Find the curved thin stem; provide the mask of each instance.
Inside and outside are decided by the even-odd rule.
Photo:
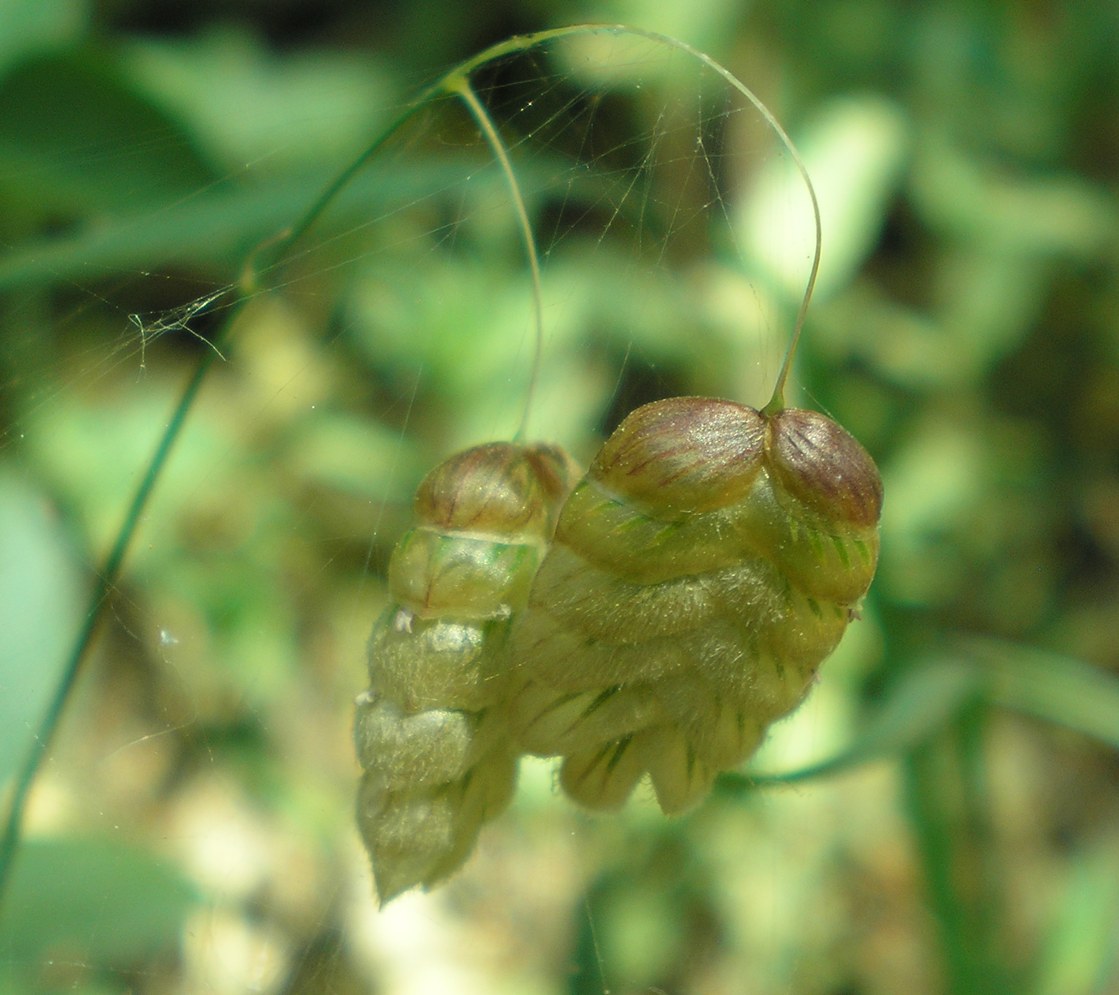
[[[97,577],[84,622],[30,749],[19,770],[0,842],[0,900],[5,893],[19,840],[23,814],[32,785],[59,724],[64,707],[76,682],[81,664],[90,646],[105,604],[115,588],[129,544],[137,528],[144,509],[159,478],[207,373],[218,353],[206,349],[181,396],[125,514],[124,521]]]
[[[777,379],[772,397],[763,410],[764,414],[771,415],[784,408],[784,392],[818,275],[822,246],[822,224],[817,196],[808,171],[792,140],[773,114],[757,95],[724,66],[703,52],[680,40],[650,32],[619,27],[618,29],[659,41],[684,52],[705,65],[741,94],[756,110],[786,149],[805,186],[811,207],[815,231],[813,259],[802,300],[797,313],[792,336]]]
[[[495,45],[460,65],[451,75],[465,78],[477,67],[502,56],[527,50],[544,42],[577,34],[612,34],[639,37],[680,51],[703,64],[744,97],[756,110],[787,151],[805,186],[810,203],[815,231],[813,259],[791,338],[771,398],[763,410],[769,416],[785,407],[784,393],[798,346],[818,274],[822,247],[822,224],[817,196],[808,171],[792,140],[773,114],[757,95],[727,68],[707,54],[683,41],[663,34],[625,25],[595,25],[581,24],[516,36]]]
[[[543,319],[542,282],[538,251],[524,199],[505,145],[497,131],[490,116],[479,100],[465,73],[456,73],[446,80],[446,88],[461,97],[467,105],[499,162],[506,179],[514,205],[531,273],[534,315],[534,351],[522,417],[514,438],[519,441],[524,438],[532,404],[540,374],[543,350]]]

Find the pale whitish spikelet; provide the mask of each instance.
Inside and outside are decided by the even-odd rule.
[[[518,751],[509,734],[505,705],[508,693],[505,645],[510,621],[523,607],[532,579],[553,532],[556,515],[572,476],[566,455],[551,447],[496,443],[461,452],[434,469],[421,484],[415,502],[417,525],[398,542],[388,570],[391,602],[376,623],[369,644],[369,687],[357,700],[354,734],[357,756],[364,770],[358,795],[357,822],[371,859],[381,903],[416,885],[431,886],[457,869],[471,852],[482,824],[505,808],[513,792]]]

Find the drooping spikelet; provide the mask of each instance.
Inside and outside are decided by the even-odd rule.
[[[369,644],[369,687],[357,700],[354,743],[364,772],[358,794],[357,821],[372,862],[381,903],[416,885],[430,886],[459,868],[471,851],[482,824],[505,808],[513,792],[518,751],[507,726],[508,665],[504,657],[510,620],[523,608],[534,575],[545,552],[572,475],[568,459],[558,448],[497,443],[466,450],[436,467],[421,483],[415,501],[416,526],[399,541],[388,568],[391,602],[376,623]]]
[[[832,652],[875,574],[882,489],[875,463],[854,438],[832,420],[809,410],[783,409],[771,414],[725,400],[683,397],[656,402],[633,411],[606,443],[562,509],[553,544],[536,575],[527,608],[516,618],[508,655],[516,674],[510,714],[524,751],[564,757],[560,783],[572,798],[593,809],[621,806],[646,773],[665,813],[679,812],[703,798],[718,772],[738,765],[757,747],[769,725],[795,708],[805,695],[822,660]]]

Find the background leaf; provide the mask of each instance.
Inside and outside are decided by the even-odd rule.
[[[125,965],[176,945],[187,914],[197,897],[194,890],[173,865],[128,844],[102,839],[39,839],[23,847],[0,920],[0,943],[10,964],[20,964],[33,978],[35,967],[54,952],[95,963],[112,962]]]
[[[65,533],[61,519],[45,497],[10,469],[0,465],[0,630],[3,649],[0,658],[0,784],[7,783],[30,746],[77,634],[76,620],[85,594],[82,573],[71,538]]]

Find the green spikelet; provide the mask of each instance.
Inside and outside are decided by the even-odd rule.
[[[801,703],[821,662],[833,651],[872,579],[877,561],[882,484],[872,459],[844,429],[818,413],[795,409],[762,412],[730,401],[677,397],[645,406],[631,413],[604,446],[563,508],[552,546],[536,575],[526,610],[515,620],[510,656],[516,672],[510,716],[525,751],[564,757],[560,781],[569,796],[590,808],[607,809],[623,804],[640,778],[647,774],[665,813],[680,812],[703,798],[718,772],[738,765],[757,747],[769,725]]]
[[[416,885],[430,886],[458,869],[471,852],[482,824],[503,810],[513,793],[518,752],[509,734],[505,706],[508,692],[505,644],[511,619],[523,608],[533,577],[544,554],[572,475],[567,457],[554,447],[496,443],[464,451],[435,468],[422,482],[415,500],[416,526],[400,540],[390,561],[389,586],[392,601],[376,623],[369,644],[369,687],[357,700],[354,735],[357,755],[364,771],[358,795],[357,822],[372,862],[381,903]]]

